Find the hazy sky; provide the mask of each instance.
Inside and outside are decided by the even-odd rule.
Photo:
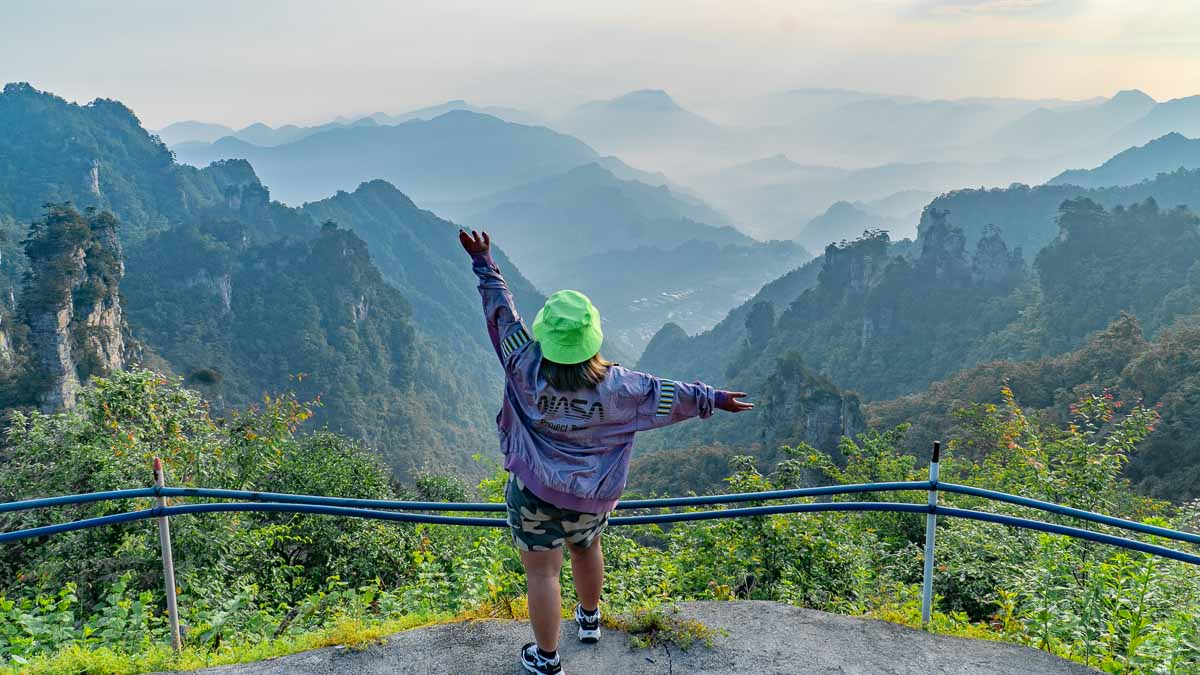
[[[797,87],[837,87],[934,97],[997,96],[1085,98],[1136,87],[1161,100],[1200,93],[1200,0],[733,0],[726,2],[576,2],[568,0],[545,2],[395,2],[343,0],[138,0],[0,0],[0,81],[22,80],[81,103],[101,96],[124,100],[151,129],[185,118],[239,125],[260,120],[272,123],[322,121],[340,113],[397,112],[454,98],[540,110],[560,108],[593,98],[608,98],[636,88],[665,88],[684,105],[703,111],[717,102]]]

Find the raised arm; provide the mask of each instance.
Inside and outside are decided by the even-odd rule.
[[[507,368],[512,356],[527,347],[532,340],[517,311],[512,294],[490,254],[490,238],[486,232],[480,234],[472,230],[470,235],[460,228],[459,239],[464,249],[471,256],[473,269],[479,280],[478,288],[481,296],[489,336],[501,364]]]
[[[716,408],[736,413],[752,409],[755,405],[736,399],[746,397],[746,393],[718,390],[701,382],[687,383],[665,379],[642,373],[631,373],[641,378],[642,400],[638,407],[637,430],[644,430],[663,427],[695,417],[706,418],[711,416]]]

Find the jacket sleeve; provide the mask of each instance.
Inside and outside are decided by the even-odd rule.
[[[640,373],[644,379],[644,392],[638,407],[637,418],[637,431],[663,427],[695,417],[706,418],[713,414],[716,401],[716,389],[701,382],[687,383],[660,378]]]
[[[482,298],[483,307],[489,336],[501,364],[507,369],[514,356],[528,347],[532,340],[517,311],[513,297],[499,269],[488,252],[472,257],[472,267],[479,280],[478,288]]]

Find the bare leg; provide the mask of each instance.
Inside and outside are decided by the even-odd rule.
[[[547,551],[520,551],[520,556],[526,571],[528,607],[535,638],[538,647],[547,652],[557,651],[562,611],[561,592],[559,578],[563,561],[561,547]]]
[[[598,535],[589,548],[581,548],[568,543],[568,548],[570,552],[574,582],[578,598],[583,609],[590,614],[597,610],[602,589],[604,576],[604,562],[600,539]]]

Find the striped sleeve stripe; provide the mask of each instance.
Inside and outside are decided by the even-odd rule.
[[[660,382],[660,395],[658,401],[658,406],[656,412],[656,416],[664,416],[669,415],[672,409],[675,396],[675,387],[674,383],[667,381]]]
[[[504,339],[501,343],[502,354],[506,358],[514,352],[530,342],[530,337],[522,326],[516,332]]]

